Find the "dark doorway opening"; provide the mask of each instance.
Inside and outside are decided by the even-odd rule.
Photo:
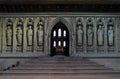
[[[53,28],[51,32],[51,56],[58,55],[62,55],[69,56],[69,32],[67,27],[61,22],[61,21],[57,23]]]

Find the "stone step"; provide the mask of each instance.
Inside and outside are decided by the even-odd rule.
[[[77,61],[79,60],[74,61],[70,60],[69,61],[65,60],[60,61],[58,60],[42,60],[44,61],[40,60],[41,61],[37,60],[33,60],[31,61],[32,60],[25,62],[27,63],[32,63],[30,62],[34,63],[47,62],[62,62],[60,63],[64,62],[69,63],[74,62],[79,63],[77,62],[83,63],[87,63],[92,62],[90,63],[94,63],[96,62],[88,61],[90,60],[86,61],[85,60],[83,61],[81,60]]]
[[[107,69],[66,69],[62,68],[64,69],[10,69],[10,71],[24,71],[22,72],[27,71],[57,71],[55,72],[60,71],[64,71],[62,72],[66,71],[70,72],[68,71],[72,72],[70,71],[75,72],[88,71],[88,72],[91,71],[99,71],[97,72],[102,71],[106,71],[104,72],[109,71],[114,71],[110,69],[105,68]]]
[[[72,73],[73,72],[74,73],[78,72],[76,73],[81,72],[90,72],[88,73],[93,72],[97,72],[95,73],[103,72],[107,72],[105,73],[110,72],[115,72],[113,70],[105,69],[12,69],[11,72],[15,72],[13,71],[18,72],[16,71],[20,72],[18,71],[23,72],[27,71],[25,72],[29,71],[32,72],[36,72],[40,71],[42,73],[43,72],[47,72],[45,73],[50,72],[57,72],[55,73],[60,72],[67,72],[65,73],[69,72],[67,73],[71,72]],[[30,72],[28,72],[28,73],[29,73]]]
[[[59,64],[55,63],[28,63],[24,64],[21,64],[21,66],[64,66],[62,67],[67,66],[74,66],[72,67],[77,66],[102,66],[104,65],[99,65],[95,63],[94,64],[92,63],[86,63],[80,64],[76,63],[72,64],[71,62],[71,64],[63,63],[65,64],[61,63],[63,64],[57,63]]]
[[[63,66],[65,67],[55,66],[46,66],[48,67],[44,66],[40,66],[36,67],[33,66],[29,67],[31,66],[26,66],[22,67],[24,66],[18,66],[20,67],[16,67],[12,69],[47,69],[45,68],[50,69],[99,69],[97,70],[101,69],[105,69],[105,70],[110,68],[106,68],[103,66],[99,67],[101,66],[95,66],[97,67],[93,66],[82,66],[84,67],[78,66],[74,67],[70,66],[67,67]]]
[[[67,68],[69,69],[72,68],[72,69],[99,69],[100,68],[100,69],[105,69],[106,67],[103,66],[32,66],[32,65],[31,66],[20,66],[20,67],[18,67],[19,68],[21,67],[21,68],[33,68],[34,69],[34,68],[38,68],[38,69],[43,68],[44,69],[46,68],[46,69],[49,69],[49,68],[58,68],[58,69],[60,68],[61,69],[63,68],[63,69],[66,68],[67,69]],[[107,68],[107,69],[110,69],[110,68]],[[17,68],[17,67],[16,67]]]
[[[54,74],[55,73],[51,74],[48,73],[47,75],[43,73],[44,74],[38,74],[34,73],[36,74],[33,73],[31,74],[7,74],[7,76],[3,74],[2,75],[0,78],[3,79],[120,79],[120,77],[118,76],[110,76],[111,74],[110,75],[106,74],[100,74],[102,75],[98,74],[83,74],[79,75],[81,74],[75,74],[77,73],[73,74],[74,73],[70,74],[71,73],[67,74],[57,74],[56,73]]]
[[[43,61],[37,61],[33,60],[35,61],[30,61],[25,63],[94,63],[96,62],[86,61],[71,61],[73,60],[69,61],[58,61],[52,60],[54,61],[49,60]]]
[[[55,57],[40,57],[37,59],[80,59],[78,60],[83,59],[84,59],[84,60],[88,58],[75,57],[65,57],[67,56],[61,57],[57,57],[53,56]],[[35,59],[37,58],[32,58]]]
[[[28,63],[24,63],[30,65],[32,64],[33,65],[46,64],[46,65],[50,64],[54,64],[55,66],[55,64],[64,65],[68,64],[69,65],[78,65],[76,64],[85,65],[99,65],[96,63],[86,62],[80,63],[82,62],[43,62],[35,63],[32,62]]]
[[[36,60],[41,61],[47,61],[45,60],[54,61],[65,61],[63,60],[68,61],[89,61],[89,60],[84,58],[80,58],[76,57],[77,58],[73,57],[75,58],[71,57],[40,57],[42,58],[38,58],[34,59],[36,58],[30,60],[32,61]]]
[[[51,56],[42,57],[44,56],[37,58],[32,58],[35,59],[80,59],[78,60],[83,59],[81,60],[85,59],[84,60],[88,58],[79,57],[75,56],[66,57],[68,56],[59,56],[61,55],[57,56],[49,57]]]
[[[34,67],[18,67],[14,68],[11,68],[11,70],[32,70],[30,69],[34,70],[35,68],[35,70],[39,69],[44,70],[45,69],[49,69],[58,70],[56,69],[61,70],[63,69],[68,70],[66,69],[70,70],[74,69],[73,70],[75,69],[78,70],[76,69],[81,70],[113,70],[109,68],[107,68],[103,67],[105,68],[100,67],[102,68],[98,67],[94,67],[92,68],[88,67],[84,68],[86,67],[82,68],[84,67],[75,68],[71,67],[72,68],[63,67],[59,68],[61,67],[47,67],[49,68],[45,67],[47,68],[43,67],[45,68],[41,67],[36,67],[38,68]]]
[[[9,71],[14,72],[18,72],[16,71],[21,72],[39,72],[37,71],[42,72],[47,72],[45,73],[50,72],[54,72],[58,73],[59,72],[67,72],[65,73],[70,72],[72,73],[73,71],[73,73],[76,72],[74,73],[78,72],[76,73],[81,72],[90,72],[88,73],[94,72],[98,73],[99,72],[113,72],[113,70],[105,69],[12,69]]]
[[[40,57],[42,58],[38,58],[30,60],[14,68],[12,68],[6,71],[2,72],[2,74],[25,74],[23,75],[28,74],[46,74],[44,75],[51,74],[63,74],[61,75],[70,74],[68,75],[75,74],[120,74],[120,72],[114,71],[113,70],[102,65],[100,65],[87,59],[80,58],[76,57],[77,58],[73,57],[48,57],[50,58]]]
[[[85,68],[96,68],[97,69],[97,68],[107,68],[101,65],[86,65],[86,66],[85,65],[20,65],[18,68],[20,67],[22,67],[22,68],[46,68],[47,69],[47,68],[83,68],[84,70]],[[17,68],[17,67],[16,67]]]
[[[60,70],[65,69],[71,70],[69,69],[74,70],[72,69],[81,70],[110,70],[106,68],[101,68],[95,67],[97,68],[48,68],[46,69],[51,70],[49,69],[53,70],[51,69],[56,70],[58,69],[59,70],[62,69]],[[13,68],[13,70],[21,70],[19,69],[24,70],[42,70],[47,68],[31,68],[30,67],[26,68],[20,67],[22,68]]]
[[[69,73],[76,74],[74,73],[79,74],[116,74],[114,73],[119,74],[120,74],[120,72],[109,70],[49,70],[45,69],[47,70],[12,70],[4,71],[3,74],[7,74],[5,73],[11,74],[9,73],[16,74],[14,73],[23,74],[21,73],[26,74],[33,74],[31,73],[36,74],[71,74]]]

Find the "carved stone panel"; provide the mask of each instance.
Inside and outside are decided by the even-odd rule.
[[[26,39],[27,39],[27,50],[29,51],[33,50],[33,41],[34,29],[33,31],[34,27],[33,24],[34,26],[33,18],[29,18],[29,20],[27,24]]]
[[[91,47],[92,45],[93,47],[93,43],[94,35],[93,26],[92,19],[88,18],[87,22],[87,26],[86,29],[87,27],[86,32],[87,42],[87,46]]]
[[[43,45],[43,35],[44,25],[41,19],[40,19],[38,24],[37,27],[37,44],[38,46]]]
[[[80,18],[79,20],[78,18],[76,30],[77,32],[76,31],[77,35],[76,38],[77,36],[77,45],[79,46],[83,46],[83,36],[84,34],[83,29],[83,25]]]
[[[6,28],[6,43],[7,51],[12,51],[13,39],[13,18],[9,18],[7,19]]]
[[[38,51],[43,51],[44,41],[44,18],[40,17],[38,23],[37,24],[36,31],[36,35],[37,47],[37,51],[40,52]]]
[[[105,37],[105,27],[104,20],[101,16],[101,18],[97,18],[97,19],[96,23],[97,21],[96,25],[96,38],[97,46],[96,44],[97,48],[98,49],[96,49],[98,53],[100,53],[104,52],[105,46],[105,39],[104,41]]]
[[[17,46],[17,51],[22,51],[23,43],[23,18],[18,18],[18,21],[16,27],[17,25],[16,30],[16,34]]]
[[[99,19],[97,25],[97,45],[99,46],[103,46],[104,44],[104,28],[103,24],[102,19]]]
[[[108,42],[108,45],[109,47],[114,46],[114,25],[112,19],[108,19],[107,30],[107,36],[108,40],[107,38]]]
[[[24,19],[20,18],[17,24],[17,34],[16,32],[17,45],[22,45],[23,35],[23,28],[22,30],[23,26],[23,20]]]

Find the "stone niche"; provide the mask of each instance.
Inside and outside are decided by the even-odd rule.
[[[49,55],[50,55],[51,45],[51,41],[50,36],[52,28],[59,22],[61,22],[68,28],[69,34],[69,52],[70,56],[74,56],[93,57],[118,57],[120,56],[119,52],[120,52],[119,48],[120,46],[120,37],[119,33],[120,29],[119,24],[120,26],[120,19],[119,14],[110,14],[112,15],[104,14],[96,14],[68,13],[65,14],[61,13],[55,13],[51,14],[47,13],[33,14],[15,14],[8,14],[10,13],[3,15],[1,13],[0,18],[0,50],[1,54],[0,56],[16,56],[21,57],[25,56],[30,57],[38,57],[42,55],[46,56]]]
[[[113,18],[106,17],[108,18],[98,17],[94,18],[92,17],[82,18],[84,17],[80,17],[76,19],[77,23],[76,28],[77,37],[76,35],[77,39],[77,48],[78,52],[79,50],[83,52],[99,53],[114,52],[115,52],[117,48],[116,47],[115,41],[116,43],[117,39],[116,41],[116,35],[117,31],[115,30],[117,27],[115,23],[116,18],[111,17]],[[80,43],[82,44],[79,44]]]
[[[23,17],[19,17],[15,16],[17,17],[7,17],[1,18],[1,26],[0,28],[2,29],[1,32],[1,42],[2,40],[1,45],[2,43],[1,48],[1,52],[3,53],[7,53],[9,54],[11,52],[15,54],[15,53],[19,53],[19,54],[23,52],[38,52],[43,51],[43,50],[44,34],[43,36],[44,32],[44,18],[42,17],[25,17],[27,18]]]

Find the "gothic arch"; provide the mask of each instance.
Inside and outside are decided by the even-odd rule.
[[[53,20],[53,22],[49,24],[47,31],[48,30],[47,36],[48,40],[48,42],[47,40],[48,44],[47,51],[50,56],[50,49],[51,49],[50,45],[51,39],[50,40],[52,28],[59,22],[62,22],[67,28],[69,32],[69,53],[71,56],[72,50],[72,38],[70,37],[73,37],[72,34],[71,28],[72,30],[71,26],[70,22],[69,22],[65,19],[62,17],[57,17],[57,18]]]
[[[71,27],[70,23],[65,19],[62,17],[58,17],[54,20],[53,21],[50,25],[49,24],[48,31],[49,29],[48,34],[51,33],[52,28],[59,22],[61,22],[67,26],[65,27],[67,27],[69,32],[70,32],[72,28]]]

